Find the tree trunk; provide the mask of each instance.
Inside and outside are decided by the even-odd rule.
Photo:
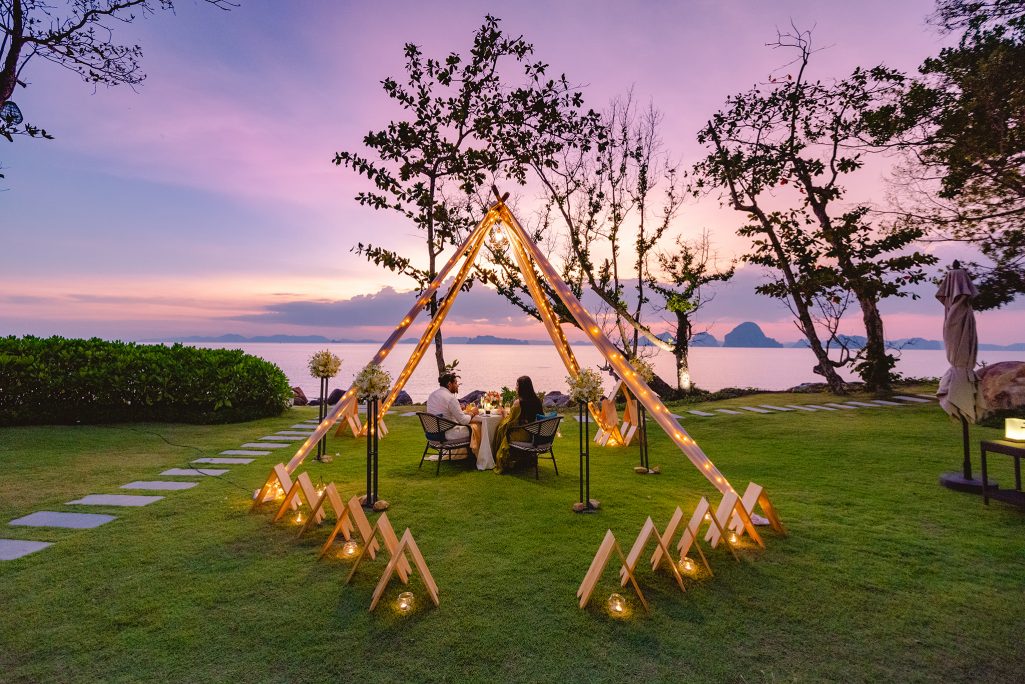
[[[862,374],[867,390],[876,393],[888,393],[892,391],[890,371],[890,361],[886,353],[883,321],[874,298],[859,295],[858,300],[861,308],[866,334],[865,359],[866,369]]]
[[[18,64],[21,50],[23,46],[24,18],[21,0],[14,0],[12,7],[12,25],[10,29],[10,42],[4,63],[0,72],[0,105],[11,98],[17,83]]]
[[[676,311],[677,325],[673,354],[676,362],[677,388],[680,393],[690,393],[693,387],[689,369],[689,340],[691,336],[691,327],[688,312]]]
[[[430,211],[428,215],[427,226],[427,237],[429,260],[429,282],[433,282],[437,275],[436,266],[436,258],[440,250],[436,250],[435,242],[434,215],[433,211],[437,179],[433,175],[430,180],[429,201]],[[445,372],[445,365],[442,335],[440,328],[434,337],[435,355],[439,376]],[[437,314],[438,309],[437,290],[431,295],[429,310],[432,321]]]

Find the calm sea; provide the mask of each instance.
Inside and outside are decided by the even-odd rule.
[[[815,359],[809,349],[694,348],[690,356],[693,381],[701,388],[714,391],[726,387],[754,387],[770,390],[781,390],[806,382],[817,382],[822,379],[811,372]],[[513,386],[517,377],[524,374],[531,376],[538,391],[566,390],[566,371],[554,347],[547,345],[483,345],[445,344],[446,361],[458,359],[461,378],[460,395],[476,389],[499,389],[503,386]],[[371,360],[380,346],[368,344],[337,344],[269,343],[227,344],[212,343],[199,345],[218,348],[238,348],[276,364],[284,371],[293,386],[300,385],[309,397],[316,396],[319,385],[308,373],[307,362],[312,354],[326,346],[343,360],[340,372],[331,382],[331,387],[348,388],[358,370]],[[940,377],[948,367],[943,350],[902,351],[896,370],[909,377]],[[415,401],[422,402],[437,386],[437,370],[431,349],[404,388]],[[412,352],[413,345],[400,344],[390,354],[382,366],[396,377]],[[572,350],[582,367],[597,367],[601,362],[600,354],[590,346],[575,345]],[[675,376],[674,360],[670,354],[660,353],[651,359],[658,373],[670,383]],[[1007,360],[1025,360],[1024,352],[982,351],[978,361],[988,363]]]

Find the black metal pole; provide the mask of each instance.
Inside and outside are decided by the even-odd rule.
[[[970,455],[969,432],[968,420],[963,416],[961,416],[962,431],[964,460],[963,463],[963,472],[965,480],[968,481],[972,480]]]
[[[375,504],[379,498],[378,481],[378,474],[379,436],[379,399],[375,396],[372,400],[373,414],[373,421],[372,425],[373,429],[373,498]]]
[[[326,416],[326,404],[328,384],[328,378],[320,378],[320,399],[318,407],[318,422],[322,423]],[[327,448],[326,439],[327,439],[326,433],[318,443],[317,448],[317,459],[320,460],[326,454]]]
[[[371,507],[374,503],[372,497],[372,425],[370,421],[371,405],[371,401],[368,397],[367,402],[366,445],[366,495],[364,503],[364,507]]]
[[[642,456],[642,465],[646,470],[650,470],[650,462],[649,457],[646,424],[646,412],[643,405],[638,404],[638,408],[640,420],[640,448]]]
[[[589,462],[589,447],[590,443],[589,436],[589,413],[585,413],[584,419],[585,437],[584,443],[585,459],[585,471],[586,475],[585,484],[585,503],[587,508],[591,509],[591,500],[589,490],[590,469]]]
[[[578,435],[579,453],[579,502],[584,503],[584,454],[585,404],[581,400],[578,404],[578,415],[579,431]]]

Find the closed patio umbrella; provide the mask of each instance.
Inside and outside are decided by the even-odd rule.
[[[980,416],[975,369],[978,349],[978,341],[972,301],[978,293],[967,272],[956,260],[939,287],[935,297],[944,305],[943,337],[946,354],[950,367],[942,377],[937,394],[941,406],[950,416],[961,420],[964,456],[962,474],[946,473],[941,478],[941,482],[948,487],[973,490],[981,486],[981,482],[972,479],[968,435],[968,423],[975,423]]]

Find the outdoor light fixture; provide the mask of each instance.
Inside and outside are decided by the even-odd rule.
[[[302,513],[298,512],[295,517],[294,520],[295,524],[301,524],[303,521]]]
[[[618,617],[625,615],[627,607],[626,601],[624,597],[617,593],[612,593],[609,597],[607,602],[609,611],[613,616]]]
[[[1005,421],[1005,438],[1014,441],[1025,441],[1025,419],[1015,418],[1007,418]]]
[[[407,613],[411,611],[414,605],[414,594],[408,591],[400,593],[397,599],[396,606],[400,613]]]
[[[695,564],[691,558],[685,556],[685,557],[680,560],[679,565],[679,569],[681,573],[690,574],[694,572],[696,568]]]
[[[704,516],[704,521],[706,522],[710,522],[711,520],[711,515],[710,513],[706,513]]]
[[[359,551],[359,544],[355,541],[351,540],[344,543],[341,548],[339,556],[346,559],[350,559],[356,556]]]
[[[727,541],[732,545],[738,544],[739,538],[735,532],[731,532]]]

